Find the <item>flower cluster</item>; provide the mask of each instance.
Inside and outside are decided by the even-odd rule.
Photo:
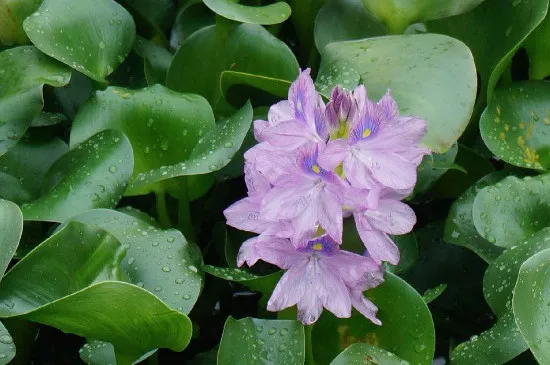
[[[228,207],[224,213],[230,226],[260,234],[242,244],[237,265],[247,263],[250,267],[260,259],[286,270],[268,302],[268,310],[275,312],[297,304],[298,318],[306,325],[317,321],[324,307],[339,317],[349,317],[353,307],[376,324],[381,324],[376,317],[377,308],[363,295],[364,291],[381,283],[383,278],[380,264],[384,261],[394,264],[399,262],[399,250],[388,235],[409,233],[417,220],[410,207],[400,201],[410,193],[416,182],[416,168],[428,150],[418,145],[426,131],[426,122],[417,118],[399,115],[398,107],[388,92],[378,103],[368,99],[365,86],[358,86],[352,93],[335,87],[326,106],[316,89],[306,69],[290,87],[288,99],[270,107],[267,121],[257,120],[254,124],[254,134],[259,143],[245,153],[245,178],[249,196]],[[363,255],[341,250],[343,218],[354,216],[357,229],[366,249]]]

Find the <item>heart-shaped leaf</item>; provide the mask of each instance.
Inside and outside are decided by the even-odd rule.
[[[498,172],[485,176],[469,188],[455,201],[451,207],[445,224],[444,235],[443,237],[445,241],[468,248],[477,254],[484,260],[489,263],[498,257],[503,252],[502,248],[494,245],[479,235],[474,224],[473,212],[474,200],[481,189],[494,184],[498,182],[509,174],[505,172]]]
[[[496,89],[493,97],[480,119],[480,130],[482,138],[489,149],[497,156],[507,162],[517,166],[538,169],[550,169],[550,115],[548,111],[550,107],[550,83],[542,81],[525,82],[515,83],[507,87]]]
[[[540,364],[545,364],[550,362],[550,339],[548,335],[550,331],[550,324],[547,322],[550,315],[550,308],[548,304],[550,301],[550,248],[538,253],[530,258],[521,265],[517,282],[515,286],[513,300],[513,311],[516,318],[516,322],[523,336]]]
[[[212,105],[216,105],[221,95],[220,80],[220,73],[226,70],[282,80],[292,81],[297,77],[299,67],[294,55],[288,46],[259,25],[249,24],[242,24],[227,33],[227,38],[217,38],[217,26],[212,26],[203,28],[196,32],[185,41],[175,55],[168,72],[167,83],[168,87],[177,91],[197,93],[208,99]]]
[[[70,0],[44,0],[38,10],[24,21],[24,29],[31,41],[44,53],[68,65],[82,73],[100,82],[105,82],[105,77],[111,73],[121,64],[131,50],[135,36],[135,25],[132,17],[122,6],[112,0],[81,1],[77,2]]]
[[[65,142],[58,138],[54,138],[49,140],[36,139],[22,140],[16,145],[6,154],[0,157],[0,169],[5,172],[17,178],[26,191],[30,193],[33,198],[38,198],[42,187],[43,182],[47,172],[54,162],[58,160],[63,155],[68,152],[69,148]]]
[[[51,188],[38,199],[22,206],[22,210],[26,220],[34,220],[56,222],[62,222],[79,213],[95,208],[110,208],[115,207],[125,190],[132,173],[133,165],[132,148],[126,136],[120,132],[113,130],[105,130],[93,136],[84,142],[78,145],[67,154],[61,157],[50,169],[46,177],[46,186]]]
[[[316,364],[329,364],[330,360],[354,342],[365,342],[391,352],[412,364],[425,365],[431,365],[435,346],[435,337],[433,324],[430,312],[422,297],[410,286],[400,278],[386,271],[385,282],[368,293],[369,298],[376,304],[379,309],[377,316],[382,322],[382,326],[376,326],[360,314],[354,311],[350,319],[339,319],[327,312],[322,315],[313,330],[313,347]]]
[[[360,0],[329,0],[319,11],[315,20],[315,29],[314,27],[315,43],[317,48],[321,53],[325,46],[331,42],[353,40],[385,35],[386,34],[385,27],[371,14],[366,9]]]
[[[100,131],[106,129],[116,129],[126,134],[133,148],[135,161],[134,176],[153,171],[158,171],[162,166],[173,165],[188,159],[201,136],[213,129],[215,125],[212,110],[207,101],[198,95],[180,94],[159,85],[135,91],[111,86],[104,91],[97,92],[95,98],[83,106],[75,118],[71,132],[71,147],[79,143]],[[148,189],[132,190],[126,194],[144,194],[150,192],[154,187]]]
[[[451,352],[451,363],[454,365],[467,365],[476,364],[499,365],[506,363],[525,351],[528,347],[517,327],[514,320],[514,316],[510,310],[499,319],[493,327],[482,333],[474,336],[468,341],[460,344]]]
[[[252,365],[273,364],[303,365],[305,360],[305,339],[304,328],[298,321],[284,320],[272,320],[249,318],[238,320],[229,317],[225,324],[218,354],[217,365],[247,364]]]
[[[0,155],[4,154],[10,148],[22,137],[33,120],[39,113],[43,107],[42,89],[44,84],[59,87],[65,85],[69,82],[71,74],[68,68],[43,54],[34,46],[25,46],[10,49],[0,52],[0,106]]]
[[[143,173],[138,174],[129,188],[133,190],[152,183],[180,176],[207,174],[219,170],[228,164],[233,156],[239,149],[250,127],[252,120],[252,109],[251,105],[248,101],[244,106],[227,120],[218,124],[215,129],[209,131],[204,137],[200,139],[188,158],[182,162],[168,166],[162,166],[158,169]]]
[[[185,315],[169,308],[152,294],[136,286],[118,280],[124,276],[119,265],[126,252],[125,248],[112,236],[106,232],[77,222],[69,222],[66,226],[41,244],[13,267],[0,283],[0,317],[18,317],[52,326],[77,335],[108,341],[115,345],[118,365],[129,365],[143,353],[164,346],[179,352],[188,344],[191,334],[191,323]]]
[[[76,216],[71,219],[104,229],[118,239],[127,249],[127,256],[122,262],[121,266],[133,284],[140,286],[158,297],[168,306],[185,314],[190,312],[198,298],[202,285],[203,275],[199,272],[202,262],[200,257],[196,257],[195,252],[200,252],[185,240],[180,231],[172,229],[164,230],[144,220],[116,211],[105,209],[94,209]]]
[[[428,23],[427,27],[429,31],[446,34],[463,41],[471,50],[475,58],[477,70],[480,75],[482,95],[480,100],[491,100],[493,90],[515,53],[522,43],[544,18],[548,9],[548,1],[543,0],[520,1],[516,0],[485,0],[481,5],[469,12],[454,17]],[[491,52],[487,52],[487,43],[492,45]]]
[[[243,5],[230,0],[203,0],[204,4],[217,14],[234,21],[236,21],[244,23],[268,25],[281,23],[288,19],[291,13],[291,7],[285,2],[279,2],[263,6],[258,6],[256,7]]]
[[[283,273],[282,271],[276,272],[272,274],[264,276],[259,276],[237,268],[226,268],[216,267],[209,265],[204,265],[203,270],[209,274],[222,279],[239,283],[253,290],[270,296]]]
[[[361,77],[366,83],[370,98],[378,99],[390,88],[402,114],[423,117],[428,122],[428,130],[423,142],[435,152],[442,153],[447,151],[458,139],[468,124],[473,109],[476,93],[476,73],[472,56],[468,48],[458,40],[449,37],[433,34],[420,34],[382,37],[358,41],[338,42],[332,43],[325,47],[319,75],[323,75],[332,65],[342,63],[349,65],[358,71]]]
[[[408,365],[409,363],[399,358],[394,354],[367,343],[356,343],[351,345],[333,360],[329,365],[340,365],[363,364],[363,363],[370,364],[397,365]]]
[[[40,4],[40,0],[6,0],[2,2],[0,9],[0,23],[2,26],[2,30],[0,33],[0,44],[10,45],[17,44],[24,44],[30,42],[23,29],[23,23],[24,19],[35,11]]]
[[[550,217],[547,213],[550,208],[550,197],[547,193],[550,180],[550,174],[533,177],[527,177],[520,179],[510,176],[495,185],[483,188],[475,197],[473,209],[473,222],[480,235],[490,242],[502,247],[511,247],[543,228],[550,225]]]
[[[369,0],[362,0],[366,8],[386,24],[390,33],[395,34],[401,33],[411,24],[428,20],[444,18],[467,12],[486,0],[389,0],[385,1]]]

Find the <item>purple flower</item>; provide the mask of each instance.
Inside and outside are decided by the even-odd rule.
[[[258,157],[257,162],[258,167],[269,179],[273,186],[271,190],[265,194],[261,204],[260,217],[269,220],[291,220],[294,230],[293,241],[299,242],[311,236],[320,228],[327,232],[335,241],[341,242],[343,225],[342,206],[344,198],[344,191],[348,186],[338,175],[319,166],[317,159],[320,148],[316,145],[310,144],[302,147],[295,153],[289,154],[268,152]],[[265,171],[263,166],[267,166]]]
[[[289,90],[288,99],[272,106],[269,111],[268,116],[268,121],[259,120],[255,121],[254,126],[255,135],[258,141],[268,143],[279,148],[290,149],[297,148],[307,143],[315,143],[326,142],[328,135],[327,127],[325,121],[325,106],[320,95],[316,91],[312,80],[309,74],[311,70],[307,69],[302,71],[297,79],[291,86]]]
[[[347,139],[338,139],[330,141],[320,157],[319,161],[322,166],[328,170],[334,169],[342,162],[345,175],[352,185],[361,188],[371,189],[378,184],[395,189],[409,189],[415,186],[416,180],[416,169],[423,156],[430,152],[426,149],[418,146],[426,131],[426,122],[419,118],[399,116],[397,105],[388,92],[377,104],[367,99],[365,87],[361,85],[354,90],[354,97],[357,103],[358,113],[351,126]]]
[[[268,303],[267,309],[271,311],[279,311],[292,306],[297,305],[299,319],[306,325],[314,323],[319,317],[324,307],[338,317],[343,318],[350,318],[352,306],[376,324],[382,324],[376,317],[377,307],[362,295],[365,290],[376,286],[382,282],[382,275],[379,267],[371,258],[340,250],[338,245],[327,234],[313,239],[296,248],[289,240],[272,237],[262,237],[250,240],[243,245],[239,254],[239,266],[244,263],[253,264],[260,259],[287,270],[277,285]]]
[[[349,125],[348,121],[353,121],[356,115],[357,109],[357,105],[353,97],[351,92],[348,92],[337,86],[332,90],[330,100],[326,106],[326,119],[329,131],[332,136],[340,137],[348,134],[349,129]]]

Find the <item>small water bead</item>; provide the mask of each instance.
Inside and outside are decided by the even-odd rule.
[[[198,271],[198,270],[195,266],[191,265],[187,268],[190,270],[195,273],[199,272]]]
[[[175,283],[179,284],[183,284],[185,281],[185,280],[181,278],[177,278],[175,281]]]
[[[7,334],[5,334],[0,336],[0,342],[4,344],[12,344],[13,342],[13,340],[11,336]]]
[[[162,267],[162,271],[165,272],[170,272],[171,270],[171,268],[167,266],[163,266],[165,267]]]
[[[113,165],[109,167],[109,172],[114,173],[116,173],[118,169],[115,165]]]
[[[268,330],[268,334],[271,335],[275,334],[277,332],[276,328],[273,327]]]
[[[188,300],[192,297],[188,294],[186,294],[182,296],[183,299]]]

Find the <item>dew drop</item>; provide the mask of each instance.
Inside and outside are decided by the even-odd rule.
[[[165,272],[170,272],[171,270],[171,268],[167,266],[163,266],[165,267],[162,267],[162,271]]]

